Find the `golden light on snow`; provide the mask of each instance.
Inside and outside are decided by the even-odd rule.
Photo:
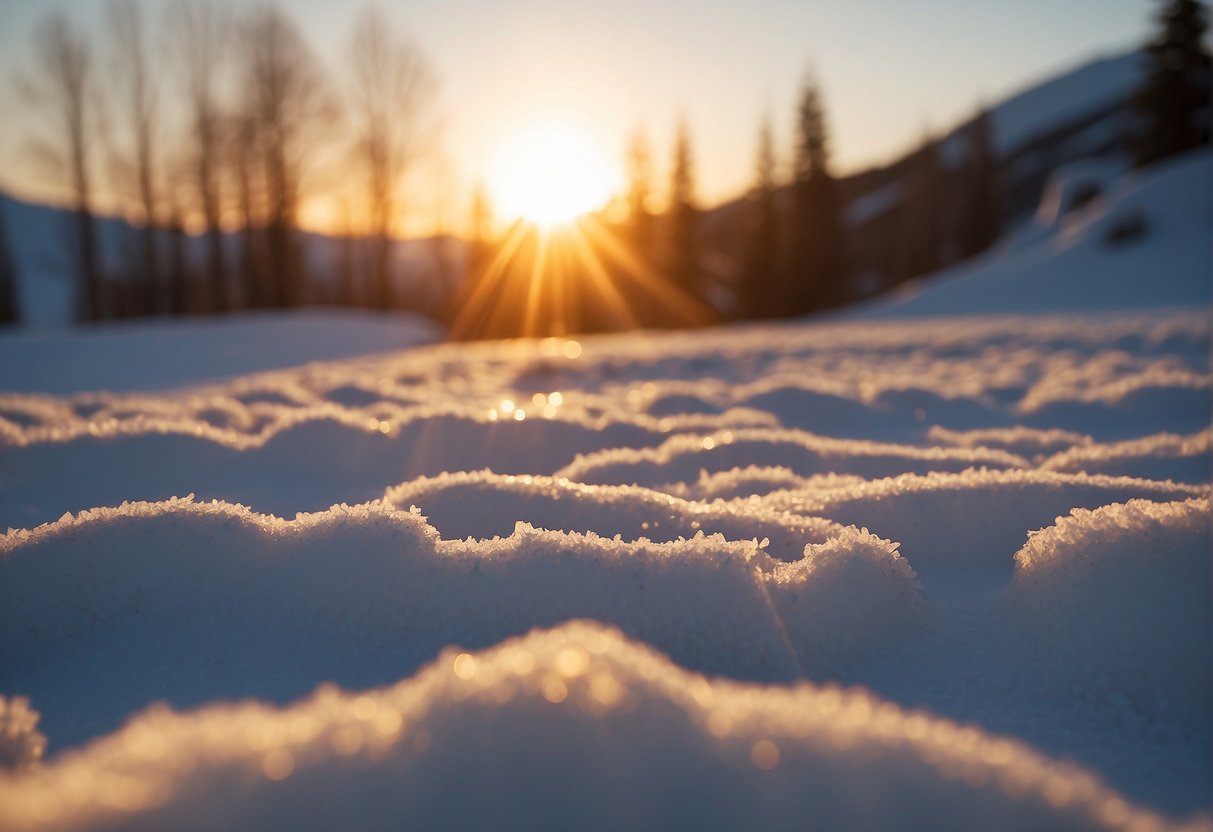
[[[504,141],[494,159],[489,174],[489,185],[495,202],[506,217],[513,219],[522,218],[546,227],[570,222],[581,215],[602,207],[621,186],[622,176],[611,152],[605,148],[591,131],[565,116],[550,115],[521,126]]]

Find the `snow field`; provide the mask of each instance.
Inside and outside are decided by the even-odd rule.
[[[217,704],[186,715],[155,707],[107,738],[28,773],[0,779],[0,822],[7,830],[280,828],[307,830],[352,823],[366,829],[469,827],[504,819],[520,828],[564,824],[589,829],[617,829],[643,820],[686,829],[802,828],[805,817],[828,827],[848,826],[861,817],[865,825],[921,830],[960,826],[988,829],[1158,830],[1180,828],[1128,803],[1082,769],[1049,760],[1019,742],[890,704],[862,691],[806,685],[773,688],[705,678],[674,666],[665,656],[597,623],[571,622],[476,653],[449,648],[413,679],[356,695],[325,686],[288,709],[255,703]]]
[[[88,392],[110,377],[54,364],[80,349],[36,351],[0,394],[0,529],[0,642],[0,760],[0,829],[517,825],[521,827],[783,828],[810,818],[826,827],[1168,829],[1196,811],[1191,827],[1209,829],[1213,736],[1209,715],[1208,502],[1211,392],[1209,309],[1058,315],[972,315],[757,325],[696,332],[427,347],[283,369],[267,359],[257,374],[219,381],[224,362],[184,362],[180,378],[205,384],[155,393],[175,373],[160,332],[144,345],[157,362],[132,370],[127,392]],[[1000,253],[1060,296],[1062,308],[1081,308],[1063,272],[1107,263],[1091,242],[1107,222],[1091,215]],[[98,367],[139,345],[94,338]],[[1187,281],[1199,266],[1185,243],[1175,280]],[[1154,184],[1125,192],[1151,213]],[[1025,291],[1011,277],[977,294]],[[1113,270],[1108,299],[1131,285]]]
[[[449,643],[481,648],[528,630],[574,618],[591,618],[613,624],[696,670],[743,679],[786,682],[811,672],[822,678],[836,677],[847,664],[896,644],[923,627],[923,615],[912,571],[887,540],[820,521],[809,521],[807,540],[819,540],[791,563],[774,560],[758,541],[729,541],[719,534],[663,543],[544,531],[520,522],[510,535],[483,540],[442,540],[419,514],[370,503],[282,521],[227,504],[177,500],[97,510],[0,539],[5,578],[0,589],[0,662],[41,707],[50,735],[74,742],[99,729],[69,707],[78,692],[57,687],[65,671],[87,687],[123,682],[92,710],[109,726],[158,695],[178,702],[237,696],[262,683],[273,697],[300,695],[325,680],[380,684],[412,671]]]

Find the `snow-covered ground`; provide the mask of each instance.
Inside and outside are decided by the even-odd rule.
[[[1209,207],[1207,154],[1144,173],[1077,217],[1025,231],[972,269],[928,286],[901,307],[885,303],[831,322],[754,325],[693,332],[389,349],[433,337],[427,331],[349,316],[143,327],[0,339],[0,473],[0,580],[0,766],[0,829],[644,828],[1209,829],[1211,758]],[[1107,248],[1106,225],[1129,208],[1146,216],[1150,233]]]

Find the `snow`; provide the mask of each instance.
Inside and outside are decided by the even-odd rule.
[[[823,687],[766,688],[699,676],[678,668],[658,653],[595,623],[574,622],[472,654],[451,648],[413,679],[358,695],[326,687],[285,710],[254,703],[218,704],[186,716],[154,707],[113,735],[51,766],[0,784],[0,820],[7,829],[320,828],[350,824],[367,829],[468,828],[490,823],[518,828],[629,829],[639,822],[661,827],[795,829],[807,818],[830,829],[850,826],[858,817],[865,827],[1023,829],[1167,829],[1160,817],[1131,805],[1078,767],[1050,760],[1020,743],[892,705],[862,691]]]
[[[179,387],[316,361],[389,352],[437,340],[442,335],[437,325],[418,317],[342,310],[288,312],[248,312],[212,320],[193,318],[182,320],[161,319],[143,324],[137,329],[112,324],[69,330],[41,329],[26,333],[0,331],[0,362],[4,367],[4,390],[37,393],[67,393],[82,390],[106,390],[118,392]]]
[[[409,319],[321,313],[15,334],[0,341],[0,548],[0,786],[0,829],[385,828],[804,828],[1210,829],[1213,728],[1210,707],[1210,451],[1211,443],[1208,154],[1137,173],[1073,217],[1052,217],[969,269],[925,283],[917,300],[869,308],[827,321],[755,324],[696,331],[446,345]],[[1145,212],[1150,236],[1107,249],[1100,230],[1129,207]]]
[[[1022,313],[1046,311],[1099,310],[1208,306],[1213,302],[1213,252],[1209,244],[1209,230],[1213,223],[1213,157],[1206,149],[1163,163],[1148,173],[1126,175],[1104,194],[1078,211],[1063,213],[1046,208],[1032,223],[985,255],[914,284],[898,296],[873,301],[868,314],[901,316],[956,315],[987,308]],[[1139,218],[1145,222],[1144,235],[1117,243],[1109,238],[1116,229]]]
[[[1088,114],[1093,115],[1128,100],[1139,85],[1144,73],[1143,53],[1136,51],[1098,59],[1042,83],[1036,84],[1000,102],[989,110],[995,154],[1004,157],[1060,125]],[[946,137],[940,149],[945,165],[956,167],[964,162],[967,152],[967,137],[963,128]],[[1090,135],[1077,137],[1079,141],[1090,140],[1095,132],[1109,129],[1103,120],[1089,127]]]

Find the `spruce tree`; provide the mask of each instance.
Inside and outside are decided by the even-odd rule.
[[[669,232],[669,279],[677,287],[693,297],[698,295],[697,275],[698,259],[697,236],[697,210],[695,206],[693,165],[690,136],[685,123],[680,123],[677,132],[670,187],[670,201],[668,214]]]
[[[629,182],[627,195],[628,229],[635,251],[643,260],[651,255],[653,239],[653,219],[649,204],[651,195],[652,179],[651,159],[647,140],[643,133],[638,131],[633,137],[628,149],[627,160]]]
[[[1203,41],[1207,22],[1202,4],[1195,0],[1163,0],[1158,15],[1159,32],[1146,49],[1147,75],[1134,100],[1139,119],[1131,138],[1131,148],[1136,166],[1141,166],[1208,143],[1210,139],[1210,54]]]
[[[829,308],[845,302],[849,293],[849,256],[841,200],[836,182],[829,170],[827,131],[820,90],[811,79],[803,88],[798,115],[798,138],[795,160],[795,241],[789,285],[784,302],[780,304],[785,314],[796,315]]]
[[[1001,224],[999,199],[997,162],[992,144],[988,112],[983,107],[974,119],[969,130],[969,155],[965,175],[964,207],[960,222],[959,237],[960,255],[965,259],[977,255],[991,246],[998,238]]]
[[[776,204],[775,157],[770,120],[764,122],[760,130],[756,163],[756,180],[751,196],[751,222],[746,247],[738,305],[740,313],[747,317],[769,317],[777,313],[781,299],[777,297],[778,233],[778,220]]]
[[[890,271],[895,281],[899,282],[938,270],[943,265],[942,250],[942,207],[943,189],[942,174],[937,143],[928,136],[913,159],[911,169],[905,180],[906,195],[901,207],[901,217],[893,253],[893,261]]]
[[[6,225],[3,214],[3,206],[0,204],[0,325],[20,324],[20,312],[17,295],[17,276],[15,266],[8,245]]]

